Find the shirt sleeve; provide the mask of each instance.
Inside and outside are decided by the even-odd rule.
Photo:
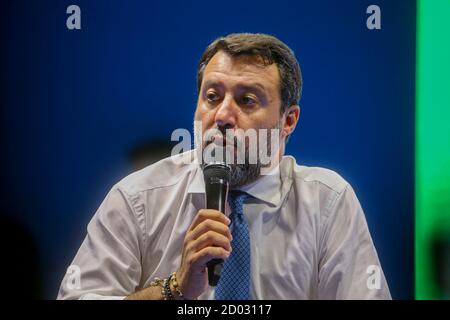
[[[391,299],[391,295],[372,240],[362,208],[351,186],[347,184],[346,188],[332,200],[324,215],[321,225],[320,245],[318,299]]]
[[[87,229],[87,235],[78,251],[61,284],[57,299],[123,299],[128,295],[136,291],[141,279],[141,265],[142,229],[125,193],[116,186],[109,193],[102,203],[90,222]]]

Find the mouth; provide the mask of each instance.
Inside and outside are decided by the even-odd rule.
[[[213,143],[218,146],[223,147],[231,147],[236,148],[237,146],[237,141],[229,142],[228,146],[226,138],[221,135],[217,134],[213,136],[207,142],[206,140],[205,147],[206,147]]]

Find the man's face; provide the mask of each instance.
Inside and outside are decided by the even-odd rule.
[[[248,56],[232,57],[221,50],[214,55],[205,68],[195,114],[195,120],[201,122],[203,134],[210,129],[219,129],[225,134],[224,129],[236,130],[281,128],[283,124],[283,118],[280,114],[281,100],[279,87],[280,83],[280,76],[276,64],[263,65],[261,58]],[[234,174],[239,181],[234,181],[236,186],[248,183],[256,179],[259,174],[260,168],[245,166],[237,167],[232,165],[232,181],[233,179],[233,171],[241,171]],[[205,147],[205,140],[201,144]],[[256,170],[258,172],[247,172]]]
[[[203,133],[208,129],[224,127],[232,129],[251,129],[271,128],[280,122],[280,114],[281,100],[279,92],[280,75],[275,63],[264,67],[260,58],[246,56],[234,58],[222,51],[218,51],[207,65],[204,71],[201,89],[199,94],[195,116],[195,120],[201,121]]]

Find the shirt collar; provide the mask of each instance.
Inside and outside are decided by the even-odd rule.
[[[262,201],[266,202],[274,206],[278,206],[280,202],[281,196],[281,180],[279,166],[274,167],[276,168],[271,169],[269,173],[260,177],[259,179],[247,185],[240,188],[239,189]]]
[[[190,193],[205,193],[205,187],[203,173],[201,168],[198,162],[194,162],[194,167],[195,173],[194,171],[193,177],[189,184],[187,192]]]

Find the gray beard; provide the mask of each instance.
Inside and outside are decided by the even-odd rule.
[[[246,149],[245,164],[230,164],[231,169],[230,186],[229,184],[230,189],[236,189],[251,183],[257,180],[261,175],[261,169],[265,167],[269,167],[271,164],[263,165],[258,157],[256,164],[249,164],[249,158],[248,149]],[[267,144],[267,150],[268,154],[272,155],[271,145],[270,140],[270,132]],[[282,126],[278,123],[277,125],[271,129],[278,129]]]
[[[229,188],[232,189],[238,189],[238,188],[251,183],[255,181],[260,177],[261,173],[262,164],[260,163],[259,158],[256,164],[249,164],[248,156],[246,156],[245,163],[239,164],[234,163],[229,165],[230,169],[230,175]],[[204,161],[202,164],[202,170],[206,164]]]
[[[230,189],[236,189],[243,186],[251,183],[255,181],[260,177],[261,173],[261,164],[258,160],[258,164],[247,164],[249,163],[241,164],[233,164],[229,166],[231,166]]]
[[[249,153],[248,148],[246,148],[245,155],[245,164],[240,164],[234,163],[229,165],[231,168],[231,172],[229,186],[230,189],[237,189],[241,187],[251,183],[257,180],[261,175],[261,169],[265,167],[269,167],[271,164],[264,165],[260,162],[259,155],[257,159],[256,164],[250,164],[249,157]],[[271,145],[270,132],[267,141],[267,150],[268,154],[272,155]],[[278,122],[272,129],[281,129],[281,122]],[[206,165],[204,162],[202,166]]]

